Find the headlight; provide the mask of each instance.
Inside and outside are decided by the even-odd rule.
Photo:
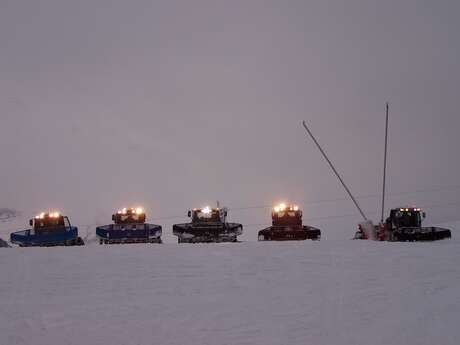
[[[58,218],[60,214],[58,213],[60,212],[50,212],[49,215],[50,218]]]

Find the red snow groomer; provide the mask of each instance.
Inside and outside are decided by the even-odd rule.
[[[258,236],[258,241],[278,241],[301,240],[305,240],[310,239],[315,240],[319,240],[321,236],[321,230],[316,228],[302,224],[302,210],[296,205],[287,205],[283,203],[274,207],[272,211],[272,226],[259,231]]]

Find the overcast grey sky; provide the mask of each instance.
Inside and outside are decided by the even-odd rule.
[[[390,101],[389,194],[460,185],[459,140],[460,24],[460,2],[454,0],[322,1],[224,1],[198,0],[192,1],[0,0],[0,145],[1,149],[0,206],[18,209],[27,214],[54,207],[67,213],[79,224],[109,221],[113,209],[142,203],[153,217],[185,215],[188,208],[218,201],[231,207],[269,205],[279,201],[312,201],[341,198],[347,196],[300,125],[306,119],[356,195],[380,193],[383,147],[384,103]],[[457,188],[429,193],[406,194],[391,198],[388,207],[412,202],[422,206],[460,202]],[[350,201],[304,206],[305,218],[356,213]],[[349,217],[309,222],[322,227],[326,236],[338,232],[351,235],[358,217]],[[270,223],[269,209],[231,212],[230,219],[248,224]],[[431,222],[458,219],[459,205],[427,209]],[[360,199],[367,212],[379,212],[379,198]],[[253,238],[260,225],[248,225],[245,238]],[[169,233],[171,223],[180,219],[159,221]]]

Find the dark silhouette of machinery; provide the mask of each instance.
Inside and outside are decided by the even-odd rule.
[[[281,204],[274,207],[272,211],[272,226],[259,231],[258,236],[258,241],[277,241],[300,240],[308,240],[306,239],[319,240],[321,237],[321,233],[320,229],[305,225],[302,224],[302,212],[297,205],[289,205]]]
[[[178,224],[173,225],[173,234],[178,237],[178,243],[220,242],[237,242],[237,236],[241,235],[243,230],[242,224],[236,223],[230,223],[226,221],[227,213],[227,208],[211,208],[207,206],[203,208],[195,208],[188,211],[188,216],[192,218],[190,223]]]

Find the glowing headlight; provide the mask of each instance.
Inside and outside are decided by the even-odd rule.
[[[47,215],[51,218],[58,218],[60,214],[58,213],[60,212],[51,212]]]
[[[139,207],[135,209],[135,213],[138,214],[142,214],[143,213],[143,209],[140,207]]]
[[[209,206],[204,207],[201,211],[202,213],[207,214],[211,213],[211,210]]]
[[[274,210],[277,214],[280,210],[279,206],[275,206],[274,209]]]
[[[298,211],[299,209],[300,208],[296,205],[294,205],[294,208],[293,206],[294,211]]]
[[[284,211],[286,209],[286,205],[283,203],[282,203],[279,205],[280,211]]]

